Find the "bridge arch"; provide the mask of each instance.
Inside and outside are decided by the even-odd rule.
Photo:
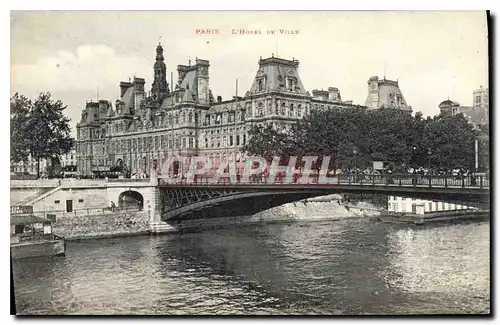
[[[434,187],[410,185],[378,185],[345,184],[312,184],[300,186],[294,185],[264,184],[251,184],[233,185],[215,184],[211,186],[201,185],[175,185],[161,186],[162,217],[163,221],[188,218],[200,218],[222,217],[230,215],[250,215],[286,203],[292,202],[311,197],[333,194],[369,194],[373,193],[414,198],[451,203],[463,204],[480,208],[489,208],[489,188],[469,187],[451,187],[438,186]]]
[[[130,190],[123,192],[119,194],[118,201],[119,207],[122,208],[137,208],[140,210],[142,210],[144,206],[144,198],[142,194],[136,191]]]

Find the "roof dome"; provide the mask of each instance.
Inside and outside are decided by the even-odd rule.
[[[452,101],[448,99],[449,100],[446,100],[440,103],[438,107],[441,108],[453,106],[457,106],[461,105],[457,102]]]

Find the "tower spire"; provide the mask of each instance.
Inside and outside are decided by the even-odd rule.
[[[156,61],[154,64],[154,79],[151,90],[152,96],[154,100],[160,100],[169,93],[169,88],[168,83],[166,77],[166,66],[164,60],[163,52],[163,48],[160,41],[156,49]]]

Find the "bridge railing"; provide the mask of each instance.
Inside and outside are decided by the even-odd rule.
[[[143,179],[135,178],[125,178],[119,179],[119,178],[117,179],[108,179],[108,182],[111,183],[115,183],[132,182],[142,183],[146,182],[146,183],[150,181],[150,179],[148,178],[141,178]]]
[[[356,174],[342,174],[334,176],[328,176],[328,184],[339,184],[366,185],[407,186],[450,187],[469,187],[488,188],[490,185],[489,175],[472,175],[464,176],[442,175],[399,174],[378,175]],[[173,185],[191,185],[195,186],[204,185],[242,185],[291,184],[306,184],[300,177],[302,175],[294,175],[291,182],[287,182],[285,177],[279,175],[273,180],[262,175],[251,175],[246,182],[239,174],[236,178],[236,183],[232,182],[229,177],[216,178],[197,175],[192,181],[186,178],[179,178]],[[317,174],[311,175],[308,184],[322,184]],[[169,185],[164,183],[160,180],[160,185]]]
[[[357,174],[359,175],[340,175],[338,178],[338,183],[343,184],[367,184],[378,185],[382,184],[404,186],[417,186],[454,187],[477,187],[482,188],[491,186],[490,185],[489,175],[470,175],[466,176],[442,175],[431,175],[409,174],[376,175]]]

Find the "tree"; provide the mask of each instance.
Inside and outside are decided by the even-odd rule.
[[[247,152],[251,155],[259,156],[265,158],[268,162],[272,161],[275,156],[281,156],[282,150],[286,147],[285,140],[286,137],[284,133],[276,130],[270,125],[263,126],[259,125],[252,127],[249,131],[249,137],[251,140],[243,147],[243,151]]]
[[[340,107],[326,111],[315,111],[293,126],[286,136],[269,126],[251,129],[249,143],[243,150],[267,158],[273,156],[297,156],[300,162],[302,156],[319,156],[319,161],[326,156],[332,157],[329,163],[347,170],[355,166],[363,169],[371,165],[372,161],[388,161],[397,169],[405,170],[409,167],[427,167],[430,161],[431,168],[451,169],[456,168],[471,169],[474,161],[474,139],[479,135],[461,114],[454,116],[441,115],[425,119],[419,111],[414,116],[404,111],[391,108],[368,110],[361,108],[345,108]],[[480,147],[480,158],[484,163],[488,162],[487,142],[483,141]],[[483,130],[483,138],[487,137],[487,130]]]
[[[478,143],[478,169],[477,171],[481,172],[490,171],[490,162],[489,151],[490,153],[489,138],[490,132],[488,123],[480,127],[480,134],[477,139]]]
[[[69,118],[62,113],[67,107],[60,101],[51,100],[51,95],[48,91],[47,93],[41,93],[37,99],[33,102],[24,96],[17,93],[11,97],[11,161],[16,162],[27,161],[29,155],[38,162],[37,173],[38,178],[40,174],[40,159],[56,159],[61,155],[68,153],[71,150],[74,140],[70,135]]]
[[[437,168],[446,170],[455,169],[466,169],[471,170],[473,169],[475,153],[475,140],[479,133],[466,119],[462,114],[452,116],[444,114],[440,114],[432,119],[428,128],[428,136],[430,144],[430,149],[432,147],[431,164]]]

